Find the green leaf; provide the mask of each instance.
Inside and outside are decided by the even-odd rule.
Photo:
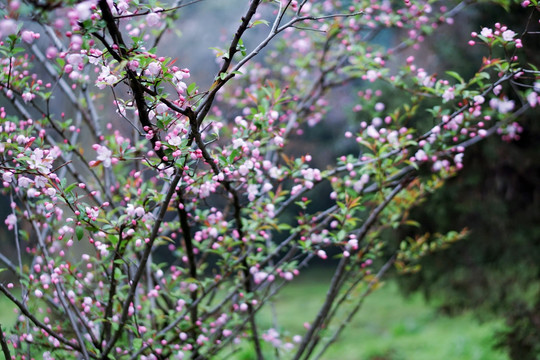
[[[196,83],[192,83],[188,86],[187,90],[188,94],[190,94],[194,92],[197,88],[197,87]]]
[[[228,162],[231,163],[234,161],[234,160],[240,153],[238,149],[234,149],[231,153],[228,158]]]
[[[66,193],[68,193],[72,191],[72,190],[78,185],[74,183],[70,185],[63,191]]]
[[[452,71],[446,71],[446,75],[447,74],[452,77],[456,79],[461,83],[465,83],[464,79],[456,72]]]
[[[257,20],[252,23],[252,27],[262,24],[263,24],[267,26],[269,26],[269,21],[262,19],[258,20]]]
[[[80,226],[77,226],[75,230],[75,231],[77,238],[79,241],[83,238],[84,234],[84,228]]]
[[[140,338],[137,338],[133,339],[133,349],[136,350],[140,349],[142,346],[142,339]]]

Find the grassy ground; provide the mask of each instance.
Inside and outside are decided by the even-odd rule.
[[[365,359],[378,360],[432,360],[437,359],[454,360],[508,360],[508,355],[492,349],[494,332],[503,325],[495,322],[480,324],[469,313],[452,319],[441,315],[433,308],[427,305],[419,295],[406,299],[401,295],[394,284],[388,283],[369,296],[354,320],[342,334],[337,343],[329,349],[323,358],[330,360],[361,360]],[[291,334],[304,334],[303,323],[312,321],[324,297],[329,278],[315,271],[285,288],[276,302],[277,316],[280,328]],[[271,326],[270,314],[264,314],[260,320]]]

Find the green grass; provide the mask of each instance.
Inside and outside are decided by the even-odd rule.
[[[15,306],[4,294],[0,293],[0,323],[4,331],[11,328],[15,323],[17,315],[13,310]]]
[[[426,304],[419,295],[404,299],[394,284],[388,283],[369,296],[355,318],[343,332],[338,341],[325,354],[323,359],[356,360],[368,359],[387,360],[431,360],[438,359],[453,360],[507,360],[508,356],[504,353],[493,350],[493,333],[504,325],[500,322],[478,323],[470,313],[452,318],[440,315],[434,308]],[[324,298],[330,277],[317,271],[307,274],[283,289],[275,303],[278,322],[281,331],[290,335],[306,333],[302,323],[312,321]],[[260,315],[259,321],[270,328],[272,323],[270,313]]]

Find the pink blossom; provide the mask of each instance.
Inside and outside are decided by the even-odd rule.
[[[170,136],[168,142],[171,146],[176,146],[174,147],[180,146],[182,142],[182,138],[181,137],[177,135],[172,135],[174,136]]]
[[[496,98],[491,99],[490,102],[490,108],[491,106],[494,110],[495,109],[502,114],[508,113],[514,109],[515,104],[513,100],[509,100],[507,99],[509,98],[505,97],[501,100]]]
[[[10,183],[13,179],[14,175],[11,171],[7,171],[3,173],[2,177],[4,182]]]
[[[95,2],[96,1],[83,1],[75,6],[75,10],[76,16],[78,20],[83,21],[89,19],[92,13],[91,14],[91,9]]]
[[[414,158],[415,156],[416,161],[424,161],[428,160],[428,157],[424,150],[421,149],[416,152]]]
[[[508,41],[512,41],[516,34],[514,31],[510,30],[507,30],[503,32],[502,35],[503,40]]]
[[[25,176],[19,176],[19,178],[17,180],[18,185],[24,189],[28,187],[34,183],[31,179]]]
[[[481,95],[475,95],[473,99],[476,105],[479,105],[484,103],[485,102],[485,98]]]
[[[51,46],[47,48],[46,52],[46,56],[48,59],[52,59],[56,57],[58,53],[58,50],[53,46]]]
[[[16,33],[17,31],[17,22],[12,19],[5,19],[0,21],[0,37],[5,37]]]
[[[36,188],[41,188],[45,187],[48,182],[47,178],[43,176],[36,176],[34,179],[34,184]]]
[[[450,87],[445,90],[442,96],[442,97],[445,103],[455,98],[455,94],[454,93],[455,89],[452,87]]]
[[[318,250],[317,252],[317,256],[320,258],[324,260],[327,259],[327,255],[325,251],[323,250]]]
[[[98,155],[97,158],[98,161],[101,161],[104,167],[110,167],[112,162],[112,151],[106,147],[101,145],[97,145],[96,144],[95,149]]]
[[[373,70],[368,70],[365,76],[365,77],[368,81],[373,82],[379,77],[380,77],[380,75],[377,71]]]
[[[250,184],[247,188],[248,198],[251,201],[253,201],[258,193],[259,193],[258,188],[258,186],[254,184]]]
[[[275,136],[273,140],[275,145],[281,147],[284,145],[284,139],[280,136]]]
[[[12,214],[9,214],[5,220],[5,224],[8,226],[8,230],[13,230],[15,225],[17,224],[17,219],[16,215]]]
[[[21,34],[21,39],[25,42],[29,44],[32,44],[35,39],[39,38],[39,34],[32,32],[33,31],[24,30]]]
[[[30,169],[34,169],[40,172],[44,173],[48,173],[51,167],[54,160],[50,151],[46,156],[44,151],[40,148],[36,148],[30,156],[28,163]]]
[[[159,74],[160,73],[162,69],[161,64],[160,62],[154,61],[149,64],[146,70],[147,74],[151,76],[155,76]]]
[[[538,103],[538,94],[534,93],[536,92],[532,92],[527,96],[527,100],[530,106],[534,108]]]
[[[35,98],[35,94],[29,92],[25,92],[21,95],[25,103],[31,101]]]
[[[126,208],[126,214],[131,217],[133,218],[136,217],[143,217],[146,213],[146,212],[143,207],[140,206],[135,208],[133,204],[128,204]]]
[[[366,130],[367,135],[372,138],[377,139],[381,136],[379,134],[378,132],[375,128],[374,126],[370,125]]]
[[[146,22],[148,26],[153,27],[159,24],[160,22],[160,17],[158,13],[152,12],[146,16]]]
[[[255,284],[259,284],[263,282],[268,276],[268,273],[267,273],[263,271],[259,271],[255,273],[254,272],[253,277]]]
[[[84,62],[82,55],[74,53],[75,54],[70,54],[66,56],[66,59],[67,63],[72,65],[76,67],[83,64]]]
[[[272,190],[273,186],[273,185],[267,182],[268,183],[266,183],[262,186],[261,191],[263,193],[265,193],[271,190]]]
[[[117,77],[112,74],[111,73],[110,68],[107,66],[102,66],[101,69],[102,70],[96,81],[96,85],[99,89],[103,89],[107,86],[111,86],[115,84],[118,80]]]
[[[291,190],[291,195],[293,196],[297,194],[302,190],[303,186],[299,184],[300,185],[295,185]]]
[[[158,114],[162,114],[164,113],[168,110],[168,106],[167,105],[163,103],[159,103],[156,107],[156,113]]]
[[[176,83],[176,89],[179,94],[184,94],[187,88],[187,84],[185,82],[181,81],[180,81]]]
[[[493,30],[489,28],[484,27],[481,32],[480,34],[485,37],[488,38],[494,37],[493,36]]]
[[[239,174],[242,176],[246,176],[249,172],[249,171],[248,167],[244,164],[242,164],[238,169]]]
[[[232,143],[233,144],[233,148],[236,149],[240,147],[243,147],[245,144],[244,140],[240,138],[236,139],[234,139]]]

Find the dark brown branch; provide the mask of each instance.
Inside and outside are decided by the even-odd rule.
[[[9,359],[11,359],[11,356],[10,351],[8,345],[4,336],[3,330],[1,324],[0,325],[0,343],[6,360]]]
[[[184,199],[183,189],[179,189],[176,191],[180,206],[178,206],[178,213],[180,221],[186,253],[188,258],[189,270],[190,275],[196,282],[198,279],[195,256],[194,252],[193,241],[191,234],[191,229],[188,220],[188,214],[186,210],[186,205]],[[190,307],[190,316],[192,325],[189,331],[193,344],[192,359],[198,358],[199,354],[198,346],[196,341],[198,336],[197,325],[196,325],[198,318],[198,306],[196,305]],[[199,291],[192,291],[190,294],[192,304],[195,304]]]

